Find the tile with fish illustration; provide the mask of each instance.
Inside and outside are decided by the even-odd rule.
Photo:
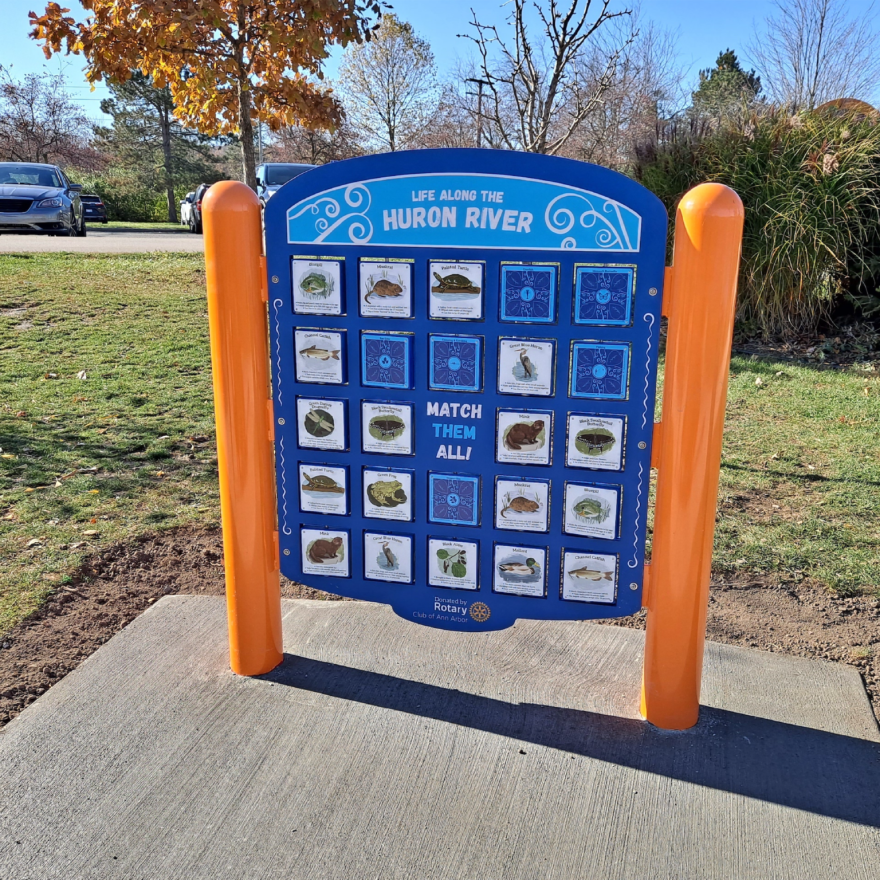
[[[365,531],[363,548],[364,579],[373,580],[404,584],[413,584],[413,540],[412,536]]]
[[[624,417],[577,413],[568,413],[566,439],[566,466],[598,470],[623,471],[626,421]]]
[[[621,506],[622,486],[617,486],[566,482],[564,493],[564,513],[563,532],[570,535],[610,540],[619,538],[619,514]]]
[[[570,386],[569,393],[572,398],[626,400],[628,396],[628,388],[630,353],[630,344],[618,343],[573,342],[571,353]]]
[[[599,326],[631,326],[635,282],[635,266],[583,264],[575,266],[573,309],[573,320],[575,324]]]
[[[493,568],[493,592],[498,593],[542,598],[546,596],[547,565],[547,547],[519,546],[497,543],[494,545]]]
[[[348,468],[344,466],[336,466],[299,462],[299,488],[300,510],[304,512],[348,515],[349,491]]]
[[[502,263],[501,268],[500,299],[500,320],[504,322],[529,323],[556,323],[556,305],[559,270],[558,264],[530,264],[520,263],[508,264]]]
[[[466,336],[429,334],[429,387],[433,390],[476,392],[483,391],[483,366],[482,362],[483,338]]]
[[[295,329],[294,334],[296,378],[297,382],[323,384],[344,384],[346,380],[345,368],[346,354],[346,332],[314,329]]]
[[[566,550],[562,550],[561,582],[560,593],[562,600],[608,604],[613,604],[616,599],[618,571],[618,556],[614,554],[601,554]]]
[[[310,258],[293,256],[292,260],[293,310],[295,314],[311,314],[336,316],[344,314],[342,258]]]
[[[478,321],[483,319],[484,285],[485,264],[481,262],[456,262],[429,260],[428,264],[429,274],[429,318],[437,320],[467,320]]]
[[[499,338],[497,389],[499,394],[539,396],[553,396],[555,384],[556,343],[551,339]]]
[[[497,476],[495,486],[495,529],[538,532],[547,532],[549,528],[550,480],[525,480]]]
[[[301,529],[301,564],[303,573],[327,577],[350,577],[350,534],[348,530],[317,529],[304,526]]]
[[[361,446],[363,452],[380,454],[409,456],[414,454],[414,412],[412,404],[384,401],[361,401]]]
[[[297,422],[297,440],[299,448],[338,451],[346,451],[348,447],[347,417],[347,401],[322,398],[313,398],[298,396],[296,400]]]
[[[429,473],[428,502],[429,513],[428,518],[430,522],[472,526],[478,526],[480,521],[480,478],[476,476],[458,474],[436,473]]]
[[[401,389],[412,389],[413,385],[412,356],[414,335],[406,333],[361,332],[361,334],[361,384],[370,387]]]
[[[476,591],[479,587],[479,543],[466,541],[429,537],[428,542],[428,582],[429,586]]]
[[[363,259],[359,264],[359,308],[361,317],[394,318],[413,318],[412,278],[413,268],[412,261],[380,261]]]
[[[500,463],[512,463],[548,466],[552,459],[553,411],[521,411],[497,409],[496,449],[496,461]]]
[[[413,518],[413,472],[408,470],[387,469],[363,467],[363,508],[365,517],[410,522]]]

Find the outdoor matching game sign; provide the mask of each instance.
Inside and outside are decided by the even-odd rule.
[[[502,629],[521,619],[586,619],[629,615],[641,608],[660,317],[667,230],[667,215],[659,200],[637,183],[605,168],[538,155],[456,149],[390,154],[323,166],[289,183],[269,202],[265,214],[281,572],[290,579],[337,594],[389,604],[402,617],[425,625],[464,631]]]

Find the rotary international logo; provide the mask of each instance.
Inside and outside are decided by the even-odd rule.
[[[478,622],[485,622],[491,615],[490,608],[485,604],[481,602],[474,602],[470,607],[469,612],[471,617]]]

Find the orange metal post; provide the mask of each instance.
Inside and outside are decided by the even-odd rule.
[[[267,315],[262,295],[262,242],[260,205],[254,192],[242,183],[226,181],[213,185],[204,199],[204,233],[217,438],[231,664],[233,671],[244,676],[268,673],[282,661],[282,647],[279,570],[277,561],[274,468],[266,418],[269,393]]]
[[[720,184],[701,184],[686,194],[677,210],[671,290],[665,292],[670,301],[654,526],[641,714],[654,725],[667,729],[686,729],[697,723],[725,408],[743,222],[743,206],[736,192]]]

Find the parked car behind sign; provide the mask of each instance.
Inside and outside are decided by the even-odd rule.
[[[201,234],[203,230],[202,205],[202,200],[212,184],[200,184],[197,188],[195,192],[191,210],[191,217],[189,227],[191,232]]]
[[[269,199],[283,185],[295,177],[318,166],[309,164],[293,163],[265,163],[258,166],[256,170],[257,186],[257,194],[263,207]]]
[[[81,185],[70,183],[59,167],[47,164],[7,162],[0,162],[0,233],[31,234],[43,234],[58,236],[86,236],[85,217],[80,197]]]
[[[189,226],[191,232],[195,232],[191,227],[193,207],[195,196],[195,192],[192,191],[186,194],[185,198],[180,201],[180,225]]]
[[[106,208],[100,196],[93,194],[81,194],[80,198],[83,206],[84,215],[87,220],[99,222],[104,224],[108,223],[108,218]]]

